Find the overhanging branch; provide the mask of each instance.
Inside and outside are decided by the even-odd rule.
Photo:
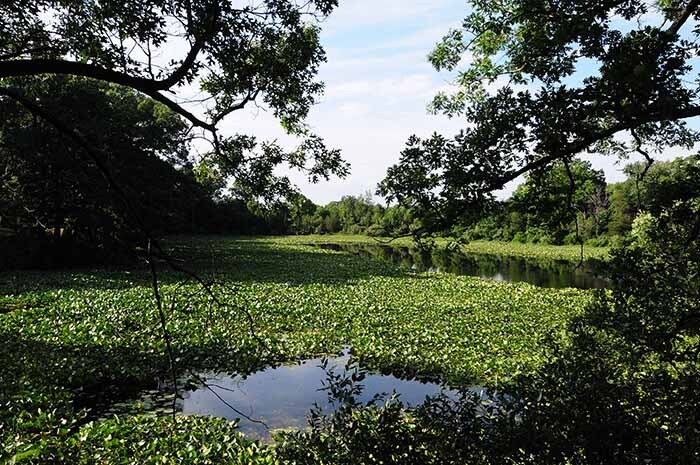
[[[91,64],[74,62],[56,59],[33,59],[29,60],[8,60],[0,61],[0,78],[49,74],[54,74],[80,76],[133,88],[161,103],[188,120],[196,126],[211,131],[215,130],[215,125],[199,118],[160,92],[166,90],[171,87],[170,80],[186,73],[184,62],[182,67],[167,79],[158,81],[130,75],[122,72],[107,69]]]
[[[687,22],[691,15],[697,11],[700,6],[700,0],[691,0],[681,12],[680,14],[674,21],[669,28],[665,31],[668,36],[673,37],[677,34],[682,26]]]
[[[592,144],[626,130],[632,130],[644,124],[663,121],[670,121],[700,116],[700,106],[692,106],[671,112],[657,113],[650,114],[645,117],[636,119],[632,121],[622,122],[616,124],[573,143],[556,153],[547,155],[537,159],[516,170],[510,172],[499,179],[491,186],[494,189],[502,188],[507,183],[532,170],[544,167],[557,160],[561,160],[581,152],[588,148]]]
[[[159,84],[165,81],[156,81],[131,75],[121,72],[101,67],[93,64],[76,62],[59,59],[41,59],[0,60],[0,78],[49,74],[57,74],[82,76],[135,88],[144,91],[156,91],[170,88]]]

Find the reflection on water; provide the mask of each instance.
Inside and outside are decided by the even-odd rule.
[[[329,414],[334,407],[329,403],[327,394],[322,388],[327,373],[320,367],[322,359],[311,359],[296,364],[264,369],[246,377],[207,373],[198,375],[205,381],[193,389],[180,393],[182,398],[177,400],[177,410],[185,414],[209,415],[233,420],[238,418],[241,431],[250,437],[267,441],[272,431],[282,429],[304,429],[307,425],[307,415],[316,404]],[[442,385],[414,380],[403,380],[390,375],[369,373],[360,383],[363,387],[362,393],[355,399],[361,403],[367,403],[376,396],[396,392],[403,403],[414,406],[423,402],[426,397],[443,393],[454,397],[455,392]],[[142,398],[147,409],[167,413],[171,402],[161,393],[152,392]],[[341,373],[349,359],[348,355],[329,359],[328,368],[336,367]]]
[[[467,275],[510,282],[525,282],[542,287],[560,288],[571,287],[586,289],[595,288],[605,288],[608,284],[606,280],[596,275],[592,265],[588,264],[578,267],[568,261],[530,259],[504,256],[466,253],[441,247],[437,247],[429,251],[420,250],[416,248],[391,246],[380,244],[313,244],[324,249],[349,252],[361,256],[380,260],[418,271],[443,272],[461,275]]]

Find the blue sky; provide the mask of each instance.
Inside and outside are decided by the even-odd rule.
[[[312,110],[308,122],[314,131],[325,139],[329,146],[340,148],[352,167],[352,174],[346,179],[309,184],[301,173],[289,173],[292,179],[308,197],[321,205],[345,195],[356,195],[375,188],[389,166],[396,162],[406,141],[411,134],[427,136],[436,131],[452,136],[461,128],[461,122],[427,114],[426,105],[438,89],[446,85],[448,77],[437,73],[425,59],[436,43],[451,27],[457,27],[465,15],[467,3],[463,0],[342,0],[340,6],[322,25],[322,41],[329,60],[321,67],[319,78],[326,83],[326,91],[319,104]],[[253,133],[262,139],[274,138],[284,143],[287,139],[273,118],[262,110],[256,108],[239,112],[226,120],[224,129]]]
[[[435,71],[425,59],[437,41],[451,28],[458,27],[467,12],[467,0],[341,0],[339,8],[322,24],[322,40],[329,61],[321,67],[319,78],[326,83],[326,91],[319,104],[312,110],[308,122],[313,130],[325,139],[330,146],[340,148],[352,167],[352,174],[346,179],[309,184],[301,173],[289,173],[292,179],[308,197],[317,203],[324,204],[346,195],[357,195],[375,189],[377,183],[383,178],[387,168],[397,162],[404,144],[410,135],[428,136],[435,131],[451,137],[464,125],[460,120],[427,114],[426,105],[438,90],[448,85],[449,76]],[[239,112],[225,121],[224,130],[255,134],[261,139],[275,139],[284,144],[291,143],[274,119],[261,109],[253,108]],[[609,181],[622,180],[622,165],[610,158],[592,155],[583,157],[592,161],[595,167],[604,170]],[[674,151],[658,158],[671,158],[681,153]],[[499,197],[505,196],[515,187],[512,183]],[[592,70],[580,69],[579,76],[587,74]]]

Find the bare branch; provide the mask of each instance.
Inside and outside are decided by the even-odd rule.
[[[59,59],[36,58],[38,59],[6,60],[0,61],[0,78],[46,74],[57,74],[81,76],[132,87],[142,91],[151,91],[164,90],[169,87],[158,86],[160,81],[155,81],[104,68],[93,64],[76,62]]]
[[[197,117],[172,100],[168,98],[159,92],[156,91],[151,93],[147,92],[144,93],[157,101],[165,105],[171,110],[189,120],[192,124],[196,126],[212,132],[216,132],[216,125],[205,121]]]
[[[255,100],[259,94],[260,90],[259,89],[254,92],[249,91],[247,95],[238,103],[233,105],[215,116],[213,120],[212,124],[216,125],[224,118],[231,113],[238,110],[243,108],[250,102]]]
[[[635,150],[637,152],[644,156],[646,160],[646,164],[645,167],[641,173],[635,173],[635,185],[637,201],[637,208],[640,212],[642,209],[640,187],[640,182],[642,182],[654,162],[654,160],[649,154],[642,146],[642,142],[635,129],[631,129],[630,131],[636,143]]]
[[[654,162],[654,160],[647,151],[643,149],[642,142],[635,129],[631,129],[630,132],[634,139],[635,139],[636,145],[635,149],[639,154],[643,155],[647,163],[643,171],[639,176],[642,181]]]
[[[251,422],[260,424],[269,430],[269,426],[262,420],[253,418],[251,416],[247,415],[238,409],[228,402],[218,393],[211,386],[230,391],[231,390],[214,384],[209,384],[201,377],[195,373],[190,371],[190,375],[193,377],[212,393],[226,406],[237,414]]]
[[[32,59],[28,60],[8,60],[0,61],[0,78],[46,74],[57,74],[81,76],[130,87],[141,92],[162,103],[197,126],[214,132],[215,128],[213,124],[206,122],[189,112],[172,100],[160,93],[161,90],[167,90],[170,86],[162,86],[167,81],[157,81],[103,68],[95,65],[56,59]]]
[[[176,406],[178,391],[177,376],[174,357],[172,347],[170,334],[167,328],[166,318],[163,310],[162,301],[159,289],[159,285],[155,263],[152,254],[152,244],[149,240],[147,249],[148,257],[148,262],[151,274],[153,290],[160,321],[161,329],[166,345],[166,349],[169,361],[169,369],[172,377],[173,389],[173,394],[172,414],[173,422],[176,422]]]

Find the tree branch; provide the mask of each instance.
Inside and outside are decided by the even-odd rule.
[[[144,92],[148,91],[167,90],[170,86],[161,86],[164,81],[153,80],[130,75],[125,73],[104,68],[93,64],[76,62],[59,59],[52,59],[39,58],[35,59],[9,60],[0,61],[0,78],[46,74],[57,74],[83,76],[135,88]]]
[[[151,274],[152,286],[162,332],[166,346],[173,386],[172,416],[173,422],[176,422],[176,405],[178,393],[177,372],[176,374],[175,360],[172,345],[170,332],[168,332],[166,318],[163,309],[162,301],[159,289],[159,282],[155,264],[152,253],[152,244],[150,240],[148,241],[147,252],[148,262]]]
[[[165,80],[153,80],[134,76],[121,72],[106,69],[95,65],[56,59],[33,59],[29,60],[8,60],[0,61],[0,78],[46,74],[57,74],[87,77],[132,88],[143,93],[165,105],[173,111],[187,119],[195,125],[207,130],[214,131],[216,126],[203,120],[183,108],[177,103],[160,93],[160,90],[167,90],[170,86],[169,81],[175,74]],[[182,66],[176,73],[185,75]]]
[[[556,153],[547,155],[529,163],[518,169],[510,172],[494,182],[493,189],[497,189],[502,187],[509,182],[532,170],[543,167],[554,161],[562,159],[576,154],[583,151],[591,145],[601,140],[612,136],[621,131],[633,129],[647,123],[674,120],[700,116],[700,106],[691,106],[674,112],[656,113],[650,114],[643,118],[636,119],[628,122],[620,122],[606,129],[591,135],[571,144],[560,151]]]
[[[180,82],[185,78],[194,65],[198,55],[201,51],[206,43],[216,31],[216,22],[219,12],[219,10],[216,3],[212,3],[207,13],[205,30],[195,41],[181,65],[168,77],[158,82],[161,89],[168,89]],[[188,25],[192,25],[193,19],[192,17],[191,6],[188,1],[187,7]]]
[[[240,109],[244,108],[250,101],[254,101],[257,97],[260,91],[259,89],[254,92],[249,91],[245,98],[244,98],[238,103],[230,107],[216,115],[213,119],[213,123],[212,124],[216,125],[224,118],[231,113]]]
[[[665,32],[668,36],[673,37],[678,33],[680,29],[687,21],[690,17],[700,6],[700,0],[691,0],[686,6],[685,8],[678,17]]]
[[[191,122],[195,126],[199,127],[212,132],[216,132],[216,123],[211,123],[204,121],[185,109],[180,105],[159,92],[156,91],[152,92],[143,92],[147,95],[157,101],[165,105],[174,112],[182,116]]]

